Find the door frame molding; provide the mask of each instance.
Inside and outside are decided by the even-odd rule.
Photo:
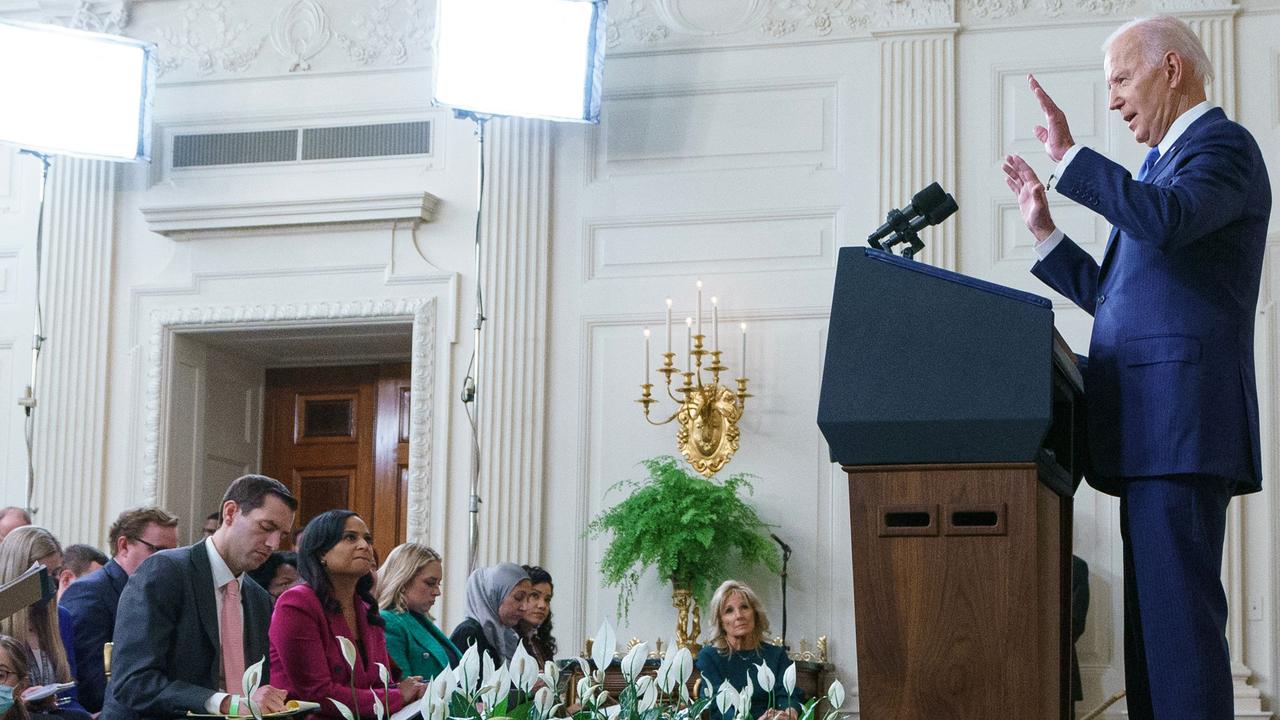
[[[166,467],[167,434],[163,431],[171,387],[174,334],[197,333],[223,329],[266,330],[283,327],[320,326],[411,321],[411,394],[406,532],[408,541],[426,542],[429,535],[432,477],[433,406],[436,371],[437,312],[435,298],[403,298],[309,303],[199,306],[158,309],[151,313],[144,373],[142,468],[141,504],[161,504],[170,480],[160,469]]]

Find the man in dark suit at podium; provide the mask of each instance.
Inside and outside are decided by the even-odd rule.
[[[1125,566],[1125,656],[1128,711],[1134,720],[1228,720],[1234,716],[1230,658],[1225,636],[1227,605],[1220,578],[1227,503],[1232,495],[1259,491],[1261,478],[1258,413],[1253,353],[1254,322],[1272,194],[1262,156],[1251,134],[1206,101],[1205,86],[1212,76],[1210,61],[1193,32],[1174,17],[1137,20],[1120,28],[1104,45],[1110,108],[1119,112],[1139,142],[1152,148],[1137,175],[1072,140],[1065,116],[1033,77],[1029,81],[1047,120],[1034,131],[1057,166],[1058,192],[1107,218],[1113,226],[1101,265],[1057,229],[1048,210],[1044,187],[1022,157],[1008,156],[1003,167],[1027,225],[1037,239],[1035,275],[1095,317],[1084,384],[1088,406],[1091,485],[1120,497]]]

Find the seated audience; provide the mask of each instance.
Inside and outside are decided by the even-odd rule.
[[[224,495],[221,525],[212,536],[188,547],[158,552],[146,560],[129,579],[118,603],[111,679],[100,720],[172,719],[192,713],[246,715],[248,705],[241,691],[244,668],[267,656],[271,603],[268,593],[243,575],[266,560],[292,528],[298,502],[285,485],[264,475],[245,475],[233,482]],[[271,685],[270,668],[264,668],[261,684],[251,700],[263,714],[284,710],[286,692]]]
[[[19,639],[28,663],[30,683],[34,686],[71,682],[75,668],[74,627],[69,614],[51,601],[41,601],[0,620],[0,633]],[[58,577],[63,562],[61,545],[47,529],[35,526],[25,526],[12,530],[0,545],[0,585],[18,578],[37,562],[45,566],[51,577]],[[64,705],[57,707],[53,696],[32,708],[70,718],[88,718],[88,714],[77,701],[76,691],[74,687],[58,694],[57,698]]]
[[[301,582],[297,569],[297,554],[289,551],[276,551],[263,564],[249,574],[259,585],[268,591],[274,601],[286,590]]]
[[[460,658],[460,652],[432,620],[429,611],[441,593],[442,562],[439,554],[429,547],[416,543],[405,543],[393,549],[379,571],[378,602],[384,620],[388,655],[405,674],[416,675],[428,680],[433,678],[445,668],[455,666]]]
[[[203,532],[205,537],[209,537],[213,535],[221,524],[221,512],[215,511],[206,517],[203,524]]]
[[[742,690],[750,678],[753,688],[751,716],[763,720],[796,720],[797,710],[803,703],[803,694],[798,688],[789,697],[783,685],[783,673],[791,663],[784,649],[762,641],[769,630],[768,619],[754,591],[744,583],[728,579],[714,593],[709,610],[716,623],[712,636],[699,653],[695,663],[702,679],[700,692],[713,697],[727,680],[734,689]],[[756,667],[763,662],[774,673],[775,687],[760,687]],[[712,720],[733,720],[736,711],[731,709],[722,715],[713,702],[708,709]],[[774,709],[769,709],[772,694]]]
[[[453,631],[450,638],[455,646],[464,651],[472,645],[492,659],[495,665],[502,664],[511,659],[522,640],[515,629],[523,618],[524,609],[531,586],[529,576],[521,566],[511,563],[503,563],[488,567],[478,568],[468,577],[466,589],[466,617]]]
[[[19,527],[31,525],[32,521],[30,514],[23,508],[15,506],[8,506],[0,510],[0,540],[2,540],[13,530]]]
[[[108,561],[107,557],[96,548],[83,544],[74,544],[65,548],[63,555],[63,567],[57,579],[58,583],[58,598],[59,602],[67,589],[73,583],[80,578],[103,567]]]
[[[382,621],[372,594],[374,559],[372,538],[363,519],[350,510],[331,510],[317,516],[308,523],[303,543],[298,552],[298,570],[305,583],[285,591],[277,601],[270,627],[270,650],[272,678],[294,698],[321,703],[320,716],[339,718],[343,716],[331,700],[343,702],[359,717],[374,718],[373,699],[378,696],[388,714],[397,712],[406,704],[418,699],[426,688],[417,677],[407,677],[384,691],[377,663],[390,667]],[[348,638],[357,648],[354,669],[345,660],[337,636]]]
[[[42,720],[53,717],[40,713],[29,713],[22,698],[22,693],[30,687],[29,672],[29,665],[22,645],[8,635],[0,635],[0,720]]]
[[[157,507],[141,507],[123,511],[109,528],[109,550],[113,557],[102,568],[87,575],[70,586],[58,601],[70,614],[76,626],[75,650],[77,658],[76,680],[78,697],[82,705],[90,712],[102,711],[106,682],[102,645],[111,641],[115,627],[118,602],[128,580],[145,560],[157,551],[176,548],[178,543],[177,529],[178,518]]]
[[[521,636],[527,651],[537,662],[538,666],[542,668],[546,661],[555,659],[557,644],[552,632],[552,616],[550,605],[554,590],[552,578],[546,570],[538,566],[523,565],[523,569],[529,574],[532,587],[527,597],[523,618],[517,629]]]

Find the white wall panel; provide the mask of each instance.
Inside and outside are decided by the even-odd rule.
[[[696,275],[713,265],[717,272],[734,273],[791,270],[827,270],[834,264],[837,209],[787,209],[745,216],[652,217],[633,219],[588,220],[583,234],[588,240],[585,280],[632,277],[663,277]]]

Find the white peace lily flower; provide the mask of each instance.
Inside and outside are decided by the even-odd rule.
[[[744,719],[750,717],[750,713],[754,688],[750,677],[748,677],[745,687],[740,691],[738,700],[736,717]]]
[[[537,713],[538,718],[545,719],[549,717],[555,699],[551,692],[549,687],[544,685],[534,694],[533,705]]]
[[[592,673],[590,666],[586,659],[581,657],[576,659],[581,672],[584,677],[590,677]]]
[[[251,698],[258,688],[260,684],[265,657],[247,668],[244,672],[242,678],[242,685],[243,697]]]
[[[357,652],[356,648],[351,640],[344,636],[335,636],[339,643],[342,654],[350,669],[354,670],[354,666],[357,658]]]
[[[621,705],[615,705],[610,707],[602,708],[601,711],[606,718],[613,719],[618,717],[621,710]]]
[[[647,643],[642,642],[632,647],[623,660],[621,664],[621,671],[625,679],[629,682],[634,682],[638,674],[643,670],[644,664],[647,658]]]
[[[349,707],[344,704],[343,703],[332,698],[328,698],[330,701],[336,708],[345,720],[357,720]]]
[[[793,661],[784,672],[783,679],[783,685],[785,691],[789,697],[794,694],[796,679],[796,667]]]
[[[642,692],[637,688],[637,692],[639,699],[637,705],[638,712],[644,713],[653,708],[656,704],[658,697],[657,687],[650,681]],[[641,679],[651,679],[648,675]]]
[[[389,682],[390,678],[388,668],[381,662],[375,663],[378,668],[380,680],[384,686],[389,686]]]
[[[553,688],[558,686],[560,671],[559,667],[552,661],[548,659],[544,666],[543,672],[538,675],[538,678],[542,680],[546,685]]]
[[[457,677],[452,669],[446,666],[431,682],[430,687],[430,694],[437,701],[447,702],[451,695],[452,695],[457,684]]]
[[[665,693],[670,693],[676,682],[675,665],[677,646],[673,642],[669,647],[663,658],[656,675],[658,687]]]
[[[601,687],[598,693],[595,697],[593,703],[597,707],[602,707],[609,699],[609,694],[607,690]]]
[[[430,720],[446,720],[448,709],[448,703],[438,703],[431,709]]]
[[[845,692],[843,686],[839,680],[834,679],[827,692],[827,698],[833,710],[837,710],[843,705],[845,698]]]
[[[601,686],[604,685],[606,677],[606,670],[602,668],[595,671],[592,676],[594,684]]]
[[[375,692],[372,697],[374,714],[377,720],[382,720],[385,716],[385,709],[381,701]]]
[[[508,666],[510,675],[517,688],[525,693],[530,692],[538,677],[536,662],[525,650],[523,643],[519,643]]]
[[[480,676],[481,660],[476,645],[473,644],[466,649],[461,658],[458,665],[459,688],[466,694],[472,693],[479,682]]]
[[[486,682],[480,691],[481,699],[488,708],[497,704],[501,699],[505,698],[510,688],[510,679],[507,667],[503,665],[496,668],[488,677]]]
[[[687,684],[691,676],[694,663],[692,655],[688,648],[682,647],[676,652],[676,665],[680,684]]]
[[[649,675],[642,675],[636,681],[636,690],[637,696],[643,695],[645,693],[652,687],[656,689],[654,682],[654,677]]]
[[[716,706],[722,716],[726,714],[730,708],[735,706],[738,698],[738,693],[727,680],[720,687],[715,696],[715,700]]]
[[[481,685],[491,685],[496,669],[493,659],[486,653],[482,655],[482,664]]]
[[[773,688],[775,684],[775,677],[772,671],[762,659],[760,664],[756,667],[759,686],[763,689],[769,690]]]
[[[589,676],[584,676],[578,680],[576,687],[578,697],[583,698],[585,702],[590,694],[591,688],[591,682]]]
[[[601,625],[594,638],[592,650],[592,659],[595,663],[597,669],[602,670],[608,667],[614,656],[616,645],[616,638],[614,630],[606,619]]]

